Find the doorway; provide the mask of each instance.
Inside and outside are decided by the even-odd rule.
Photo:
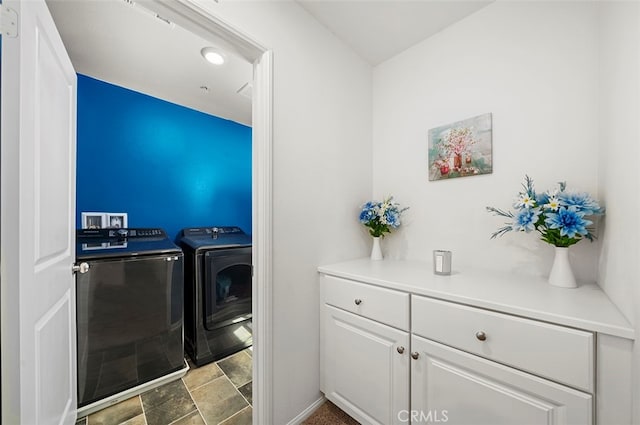
[[[272,53],[251,39],[220,20],[205,10],[199,8],[187,1],[178,1],[167,4],[160,1],[152,1],[147,4],[150,9],[203,37],[218,37],[224,40],[240,54],[252,63],[254,67],[253,105],[252,190],[252,212],[254,254],[253,259],[254,275],[252,285],[255,295],[253,299],[254,323],[253,381],[254,385],[254,423],[271,423],[272,409],[270,396],[271,378],[271,341],[266,337],[270,334],[271,300],[271,185],[272,81]],[[22,400],[22,408],[28,408],[29,400]],[[3,309],[11,300],[2,299]],[[20,385],[19,377],[14,376],[18,381],[14,383],[16,388]],[[4,382],[2,387],[7,388],[11,385]],[[21,417],[20,412],[13,416]]]

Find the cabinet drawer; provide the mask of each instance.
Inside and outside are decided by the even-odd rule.
[[[559,326],[434,299],[418,296],[412,296],[412,333],[490,359],[593,393],[594,387],[594,337],[592,333]]]
[[[324,302],[331,305],[403,330],[409,330],[409,294],[384,288],[373,286],[331,276],[323,275],[321,279],[322,290],[324,291]]]

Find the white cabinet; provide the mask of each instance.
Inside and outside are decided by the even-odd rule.
[[[479,356],[591,393],[594,389],[595,353],[593,333],[500,313],[421,296],[412,295],[412,333]],[[441,322],[446,318],[446,326]]]
[[[412,295],[411,346],[413,360],[411,366],[411,407],[414,415],[447,415],[447,424],[464,425],[514,425],[518,424],[555,425],[589,425],[593,423],[593,395],[595,370],[593,333],[421,296]]]
[[[362,424],[410,424],[438,423],[480,425],[556,424],[603,425],[629,423],[630,395],[612,383],[630,373],[630,341],[608,335],[619,333],[625,339],[630,330],[611,312],[611,322],[586,320],[581,317],[530,309],[534,314],[513,314],[511,307],[488,309],[486,299],[476,305],[460,302],[461,288],[474,290],[471,285],[456,287],[450,279],[432,283],[434,297],[421,287],[409,285],[411,273],[405,271],[402,263],[370,264],[367,274],[356,275],[351,264],[320,268],[321,318],[321,390],[325,396]],[[548,298],[547,303],[552,309],[559,305],[578,310],[564,294],[542,285],[540,290]],[[598,314],[609,308],[607,297],[596,294],[570,291],[589,300],[587,306]],[[560,319],[555,323],[538,317],[545,314]],[[496,291],[496,299],[509,295],[509,285],[504,292]],[[596,329],[613,332],[596,339]],[[523,303],[529,302],[538,289],[534,288]]]
[[[323,303],[369,318],[402,330],[409,331],[409,293],[383,288],[330,276],[322,277]]]
[[[434,423],[436,417],[450,425],[472,425],[563,424],[587,425],[592,423],[592,396],[515,369],[414,335],[411,344],[414,359],[411,365],[411,410],[414,417],[412,423]]]
[[[409,409],[409,333],[391,327],[330,306],[325,305],[323,317],[324,324],[323,365],[323,391],[327,397],[361,423],[380,424],[396,423],[397,412]]]
[[[362,424],[389,424],[402,423],[397,418],[398,412],[409,410],[409,372],[410,362],[409,309],[410,297],[408,293],[373,286],[330,276],[322,276],[321,282],[321,389],[326,397]]]

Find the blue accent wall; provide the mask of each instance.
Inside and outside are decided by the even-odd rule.
[[[251,128],[246,126],[174,104],[82,75],[78,75],[77,130],[77,200],[76,225],[81,228],[81,211],[127,212],[129,227],[159,227],[166,230],[170,238],[174,239],[183,227],[236,225],[251,234]]]

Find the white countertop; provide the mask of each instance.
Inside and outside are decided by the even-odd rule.
[[[578,288],[569,289],[550,286],[544,278],[530,276],[524,276],[479,269],[464,269],[454,270],[450,276],[434,275],[431,263],[393,260],[372,261],[368,258],[321,266],[317,269],[321,273],[440,299],[536,319],[549,322],[630,339],[634,340],[634,329],[597,284],[581,284]]]

